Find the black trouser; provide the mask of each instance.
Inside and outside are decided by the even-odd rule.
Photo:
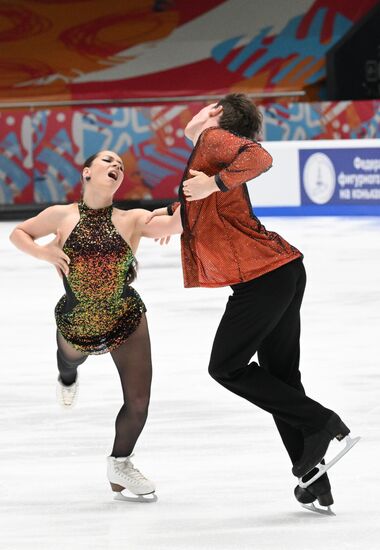
[[[304,436],[322,428],[333,412],[306,396],[301,381],[299,366],[300,309],[306,282],[306,273],[301,259],[297,259],[271,272],[251,281],[231,286],[233,293],[229,298],[225,311],[216,334],[211,355],[209,370],[210,375],[226,388],[272,414],[284,444],[293,463],[302,455]],[[257,351],[260,366],[251,359]]]

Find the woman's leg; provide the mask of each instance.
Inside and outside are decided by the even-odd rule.
[[[64,385],[69,386],[76,382],[78,366],[82,364],[87,358],[89,356],[77,350],[66,341],[57,329],[57,364],[60,376],[60,380]]]
[[[152,373],[151,354],[149,332],[146,318],[143,314],[140,324],[134,333],[119,347],[111,354],[118,370],[122,386],[124,402],[116,418],[116,432],[111,457],[126,457],[131,455],[137,440],[145,424],[148,411]]]

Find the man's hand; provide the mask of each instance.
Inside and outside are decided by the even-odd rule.
[[[160,245],[168,244],[170,241],[170,237],[171,237],[170,235],[168,236],[154,239],[155,241],[160,243]]]
[[[187,201],[192,201],[204,199],[213,193],[220,190],[215,181],[214,176],[210,177],[204,173],[199,171],[193,170],[189,170],[190,173],[193,177],[190,179],[184,181],[183,186],[183,191]]]
[[[156,209],[151,212],[147,216],[145,222],[147,225],[154,217],[163,215],[167,215],[167,208],[165,207],[157,209]]]
[[[153,218],[157,216],[166,215],[167,215],[167,209],[165,206],[164,208],[156,209],[149,213],[146,218],[145,223],[146,224],[150,223]],[[170,240],[170,235],[154,239],[155,241],[160,243],[160,245],[168,244]]]

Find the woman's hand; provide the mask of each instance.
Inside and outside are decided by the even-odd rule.
[[[61,276],[62,276],[62,273],[68,276],[69,270],[70,259],[63,251],[61,247],[61,234],[60,230],[57,230],[56,237],[49,243],[45,245],[40,247],[39,257],[43,260],[48,262],[54,265]]]
[[[71,216],[73,211],[72,205],[54,205],[45,209],[36,216],[22,222],[15,227],[9,237],[12,243],[20,250],[38,259],[47,261],[55,266],[61,278],[69,273],[69,267],[70,259],[62,250],[61,231],[56,229],[62,226],[67,216]],[[46,245],[40,245],[35,242],[36,240],[51,234],[56,234],[56,236],[51,242]]]

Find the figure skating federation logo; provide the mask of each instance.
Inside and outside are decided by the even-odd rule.
[[[330,201],[334,193],[336,185],[336,174],[333,164],[328,156],[323,153],[313,153],[308,159],[305,164],[303,172],[303,182],[305,191],[310,200],[317,204],[325,204]]]

